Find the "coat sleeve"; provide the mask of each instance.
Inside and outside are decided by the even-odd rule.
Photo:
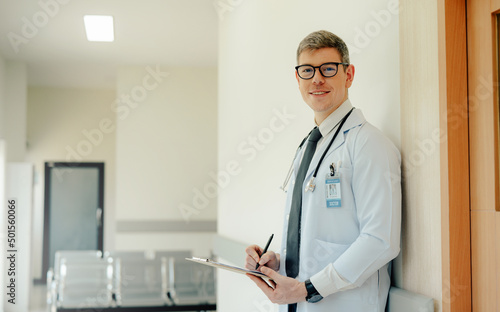
[[[352,165],[352,191],[354,196],[356,213],[359,225],[359,236],[351,245],[335,262],[330,264],[311,278],[312,282],[321,294],[325,296],[335,292],[361,286],[369,277],[398,255],[400,248],[401,214],[401,158],[398,149],[378,130],[366,122],[359,130],[348,144]]]

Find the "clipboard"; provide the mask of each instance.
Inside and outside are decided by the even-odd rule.
[[[242,274],[251,274],[255,276],[259,277],[267,281],[271,280],[272,282],[272,279],[261,272],[256,270],[250,270],[243,268],[229,265],[218,262],[213,261],[213,260],[202,258],[193,257],[191,258],[185,258],[186,260],[201,264],[210,266]]]

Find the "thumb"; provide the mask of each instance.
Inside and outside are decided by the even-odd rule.
[[[262,273],[263,273],[267,276],[274,280],[276,280],[280,278],[281,276],[279,273],[265,266],[260,268]]]

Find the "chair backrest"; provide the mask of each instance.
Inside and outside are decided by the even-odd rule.
[[[215,297],[215,281],[215,268],[209,266],[205,266],[182,259],[172,257],[167,260],[168,262],[167,289],[173,298],[179,298],[183,296],[183,294],[191,296],[196,294],[198,298],[199,302],[205,302],[210,299]]]
[[[119,280],[121,289],[137,287],[156,287],[162,285],[162,279],[166,272],[162,272],[162,263],[154,259],[137,259],[115,258],[115,275]]]
[[[112,296],[113,266],[112,259],[96,258],[92,260],[88,259],[83,260],[71,258],[60,258],[60,281],[58,287],[58,305],[64,307],[81,306],[86,303],[90,305],[106,306],[110,306],[112,302]]]
[[[81,262],[89,260],[92,261],[96,259],[102,258],[102,252],[99,250],[61,250],[55,252],[54,265],[53,272],[53,276],[55,280],[60,280],[60,267],[61,259],[64,258],[68,261],[75,260],[79,260],[77,261]]]
[[[163,302],[167,302],[167,292],[166,288],[167,282],[167,262],[165,258],[163,261],[156,259],[137,259],[125,258],[115,258],[115,271],[114,288],[118,305],[121,305],[123,300],[130,300],[139,297],[147,297],[159,299]]]
[[[174,257],[172,258],[184,260],[186,258],[191,258],[192,256],[192,251],[190,250],[158,250],[154,252],[154,257],[157,259],[161,259],[162,257],[169,258]]]
[[[110,257],[115,259],[119,258],[124,259],[133,259],[138,260],[152,258],[152,256],[150,256],[148,252],[144,251],[105,251],[103,257],[106,258],[110,258]]]

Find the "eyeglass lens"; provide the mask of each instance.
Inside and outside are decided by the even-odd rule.
[[[325,77],[332,77],[336,75],[338,67],[338,65],[334,63],[325,63],[327,64],[323,64],[319,67],[321,74]],[[308,79],[312,78],[315,74],[315,68],[319,68],[309,65],[303,65],[298,67],[297,71],[300,78],[304,79]]]

